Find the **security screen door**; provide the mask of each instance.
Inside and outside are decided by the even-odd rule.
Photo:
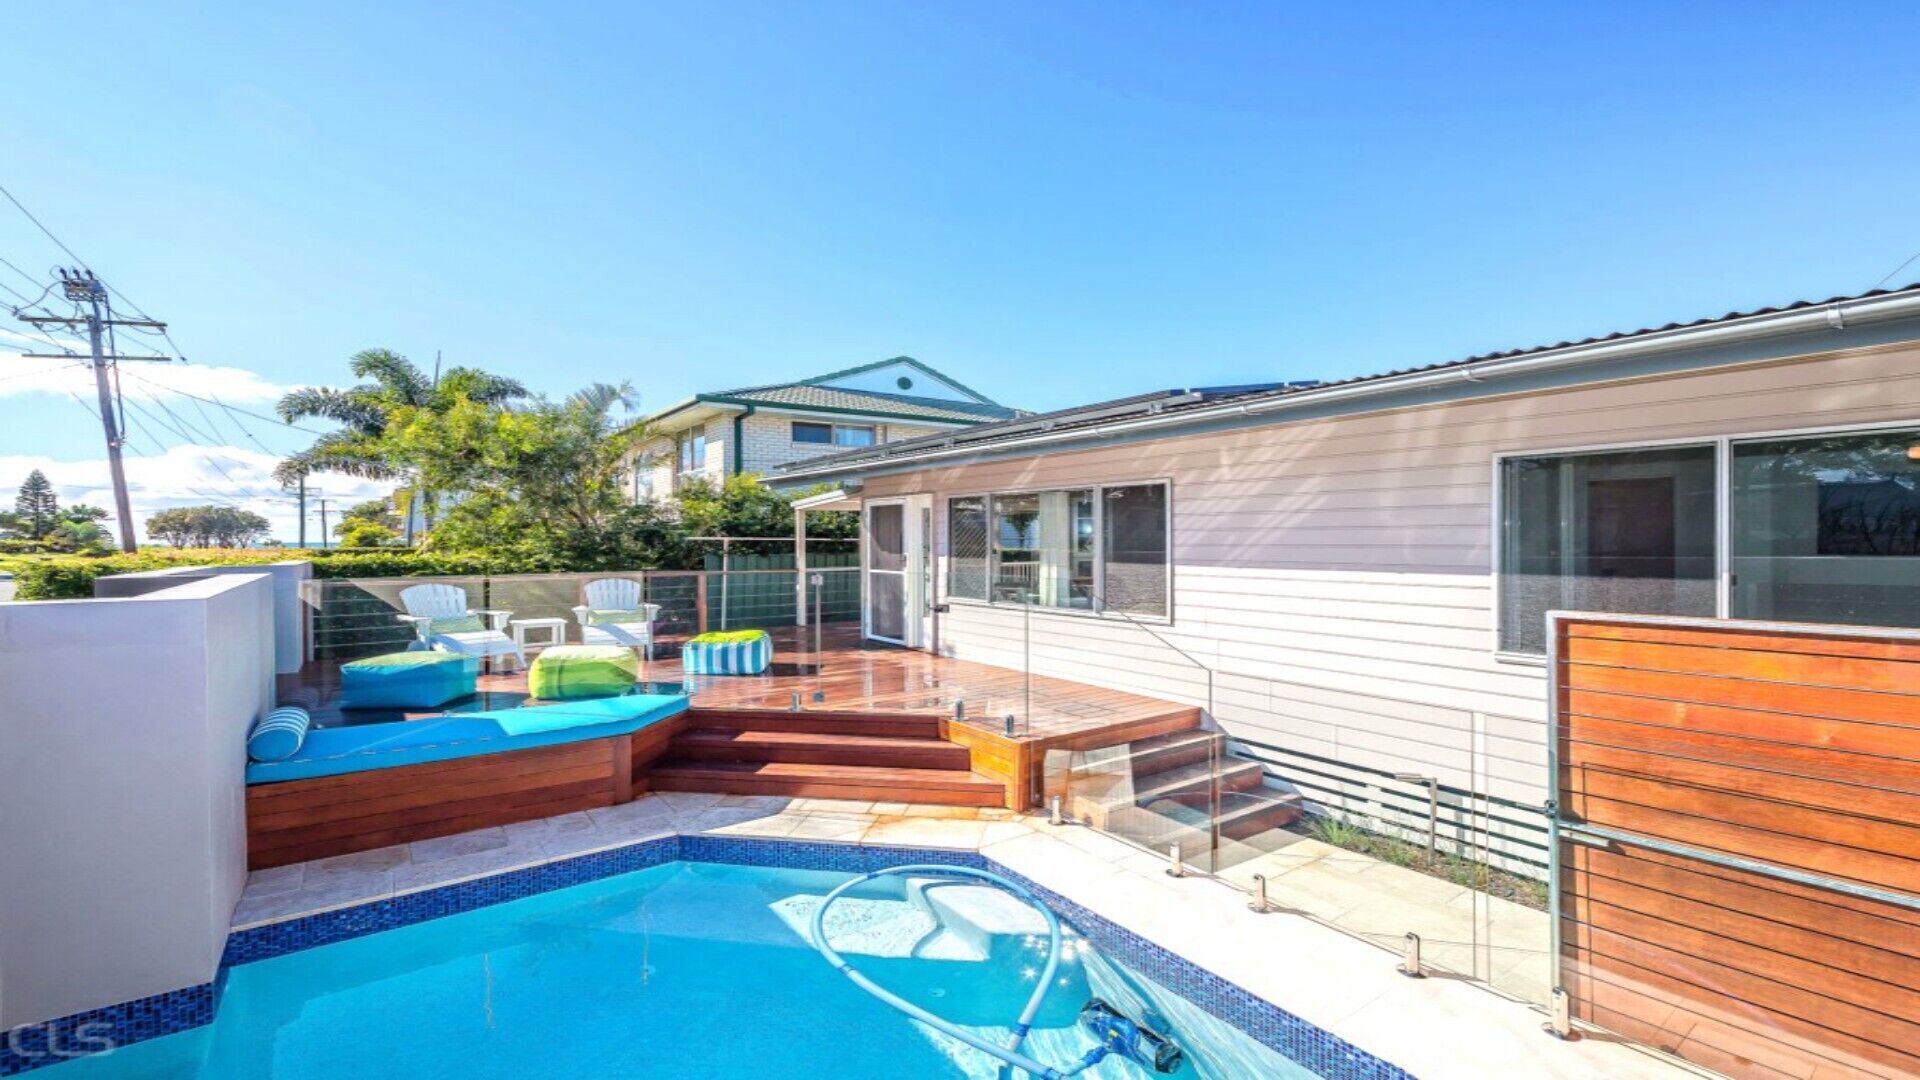
[[[905,506],[903,502],[869,503],[866,512],[866,544],[865,633],[867,637],[896,644],[906,644],[908,593],[907,575],[909,564]]]

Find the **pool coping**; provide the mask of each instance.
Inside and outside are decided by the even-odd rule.
[[[213,1022],[228,973],[234,967],[675,862],[696,862],[861,873],[907,862],[943,862],[996,872],[1031,890],[1098,948],[1274,1051],[1329,1080],[1412,1080],[1412,1074],[1354,1045],[1142,935],[1129,930],[979,851],[761,837],[674,833],[353,904],[231,930],[213,983],[52,1021],[38,1028],[73,1035],[85,1024],[106,1024],[114,1028],[114,1047],[188,1030]],[[0,1046],[0,1077],[71,1059],[71,1054],[22,1055],[11,1042]]]

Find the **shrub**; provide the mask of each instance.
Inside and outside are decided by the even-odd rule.
[[[134,554],[25,556],[0,560],[0,567],[16,574],[16,598],[23,600],[91,598],[96,577],[196,565],[250,565],[294,559],[310,560],[317,578],[444,576],[543,572],[559,568],[540,558],[513,558],[511,553],[439,553],[379,548],[363,549],[145,549]]]

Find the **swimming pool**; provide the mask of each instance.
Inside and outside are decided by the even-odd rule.
[[[460,1077],[843,1078],[995,1077],[998,1064],[953,1039],[907,1019],[837,974],[808,943],[805,926],[820,898],[853,875],[835,871],[677,861],[233,966],[213,1024],[37,1072],[61,1080],[101,1077],[179,1078]],[[884,879],[862,884],[828,914],[831,943],[882,986],[960,1025],[1004,1039],[1045,959],[1039,937],[1004,931],[913,896],[913,880]],[[1186,1053],[1181,1078],[1303,1080],[1315,1074],[1070,934],[1067,955],[1025,1050],[1038,1059],[1070,1067],[1095,1043],[1076,1021],[1082,1004],[1098,996],[1170,1035]],[[1111,1058],[1082,1075],[1118,1080],[1155,1075],[1129,1062]]]

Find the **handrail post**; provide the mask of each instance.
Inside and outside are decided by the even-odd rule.
[[[695,600],[697,633],[705,633],[708,629],[708,584],[707,575],[703,572],[696,577],[696,595]]]

